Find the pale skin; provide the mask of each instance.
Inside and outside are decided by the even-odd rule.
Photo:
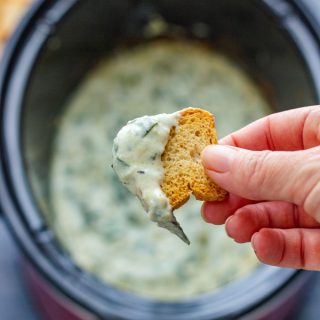
[[[238,243],[251,242],[257,257],[263,263],[277,266],[320,271],[320,105],[295,109],[271,115],[255,122],[226,137],[218,143],[224,146],[209,146],[202,152],[202,160],[208,176],[229,192],[229,196],[224,202],[204,202],[202,209],[202,215],[205,221],[214,224],[225,224],[227,234]]]

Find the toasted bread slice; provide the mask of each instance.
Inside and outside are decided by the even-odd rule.
[[[161,187],[163,191],[166,195],[173,209],[177,209],[189,200],[191,194],[193,193],[196,199],[204,201],[221,201],[226,198],[227,192],[218,186],[218,185],[208,178],[202,165],[200,156],[203,149],[208,145],[217,143],[217,139],[215,127],[214,116],[210,113],[204,110],[196,108],[186,108],[181,111],[181,116],[179,120],[178,127],[173,127],[170,132],[167,144],[161,158],[164,169],[164,178]]]

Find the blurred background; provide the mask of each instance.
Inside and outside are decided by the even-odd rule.
[[[6,320],[17,319],[32,320],[40,318],[24,283],[20,270],[19,255],[19,251],[9,232],[7,227],[0,217],[0,319]],[[0,56],[2,53],[8,40],[16,25],[31,4],[32,0],[0,0]],[[312,320],[316,320],[320,318],[320,309],[319,305],[320,297],[320,274],[315,278],[316,280],[312,287],[301,302],[302,307],[294,319]],[[314,11],[315,16],[320,20],[320,0],[303,0],[306,4],[310,4],[314,8],[318,7],[318,10]]]

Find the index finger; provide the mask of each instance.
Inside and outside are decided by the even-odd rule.
[[[233,215],[236,210],[240,208],[249,204],[253,203],[253,201],[229,193],[228,198],[222,201],[204,202],[201,209],[201,213],[203,218],[206,222],[218,225],[225,223],[229,216]]]
[[[314,147],[320,144],[320,106],[310,106],[277,113],[271,115],[258,120],[220,140],[219,143],[256,151],[262,150],[285,151],[292,151],[305,149]]]

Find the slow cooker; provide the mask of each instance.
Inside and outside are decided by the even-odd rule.
[[[166,23],[181,27],[188,36],[213,43],[219,50],[235,57],[244,67],[257,76],[257,80],[269,92],[275,111],[319,103],[320,99],[320,23],[303,1],[269,0],[238,1],[234,0],[144,0],[42,0],[36,1],[17,29],[8,45],[2,62],[0,79],[1,119],[1,169],[0,173],[1,195],[1,208],[8,225],[25,256],[24,272],[36,302],[45,319],[196,319],[284,319],[294,312],[301,296],[312,279],[313,274],[305,271],[264,267],[249,277],[223,288],[217,292],[178,302],[162,302],[152,299],[142,298],[109,286],[78,267],[63,250],[42,216],[43,206],[37,202],[29,177],[28,168],[35,165],[45,181],[48,181],[48,168],[52,150],[52,141],[55,131],[54,118],[61,113],[66,99],[99,58],[123,43],[144,41],[143,28],[154,14],[162,17]],[[207,33],[193,33],[194,25],[206,25]],[[41,189],[44,204],[49,193],[45,182]],[[27,156],[32,151],[35,157]]]

